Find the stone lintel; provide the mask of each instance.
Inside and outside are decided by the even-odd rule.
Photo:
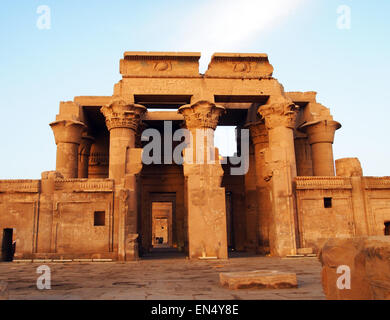
[[[269,62],[267,54],[257,53],[215,53],[212,57],[204,77],[217,78],[247,78],[251,79],[272,77],[273,71],[273,67]]]
[[[65,120],[71,120],[80,121],[81,119],[81,111],[80,106],[76,103],[72,101],[61,101],[60,103],[59,110],[59,114],[56,115],[56,121]]]
[[[200,53],[194,52],[124,52],[124,59],[120,59],[120,72],[123,77],[199,77],[199,63]]]
[[[76,103],[82,107],[85,106],[102,106],[107,104],[111,101],[112,97],[113,96],[77,96],[75,97],[74,98],[74,103]]]
[[[183,121],[184,119],[183,115],[182,114],[178,114],[177,111],[149,111],[143,115],[141,119],[143,120],[150,121],[155,121],[170,120],[175,121],[175,120],[179,121]]]
[[[315,103],[316,101],[317,92],[313,91],[310,91],[306,92],[286,92],[286,94],[293,102],[297,104],[304,103],[308,103],[310,102]]]

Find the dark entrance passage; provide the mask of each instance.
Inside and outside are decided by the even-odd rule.
[[[13,229],[8,228],[3,230],[2,245],[2,260],[5,261],[12,261],[13,259],[14,254],[13,239]]]
[[[390,222],[385,222],[385,225],[384,234],[390,236]]]

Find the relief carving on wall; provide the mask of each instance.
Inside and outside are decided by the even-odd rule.
[[[172,70],[172,66],[170,61],[158,61],[154,63],[153,69],[156,71],[162,72],[163,71],[168,71]]]

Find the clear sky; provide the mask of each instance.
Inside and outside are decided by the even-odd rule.
[[[390,92],[389,88],[390,54],[390,0],[215,0],[180,1],[176,0],[111,1],[95,0],[44,0],[2,0],[0,6],[0,37],[1,41],[0,62],[1,123],[0,128],[0,179],[17,178],[40,178],[41,171],[54,170],[56,148],[53,135],[48,124],[55,119],[60,101],[70,100],[79,95],[112,95],[114,83],[120,80],[119,61],[125,51],[202,51],[201,72],[205,71],[212,52],[240,52],[267,53],[275,70],[274,75],[284,86],[286,91],[318,91],[317,100],[329,108],[334,116],[343,126],[336,134],[334,149],[335,159],[343,157],[359,157],[365,175],[390,175],[390,143]],[[43,4],[50,8],[50,29],[37,28],[44,22],[37,10]],[[350,24],[343,18],[349,9],[351,14]],[[226,143],[219,141],[222,153],[226,153]]]

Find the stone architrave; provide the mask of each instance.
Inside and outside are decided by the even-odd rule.
[[[186,197],[188,217],[188,225],[189,255],[190,259],[199,258],[212,258],[227,259],[227,237],[226,222],[225,189],[221,187],[221,183],[223,175],[223,170],[218,158],[218,151],[214,146],[214,131],[217,127],[218,121],[223,112],[225,112],[224,108],[206,101],[200,101],[192,105],[184,105],[178,110],[184,117],[186,128],[191,132],[193,139],[190,145],[185,149],[185,153],[191,152],[192,156],[192,163],[184,162],[184,174],[186,181]],[[208,135],[209,139],[204,143],[195,137],[198,133]],[[209,153],[214,154],[214,161],[200,161],[206,159]]]

